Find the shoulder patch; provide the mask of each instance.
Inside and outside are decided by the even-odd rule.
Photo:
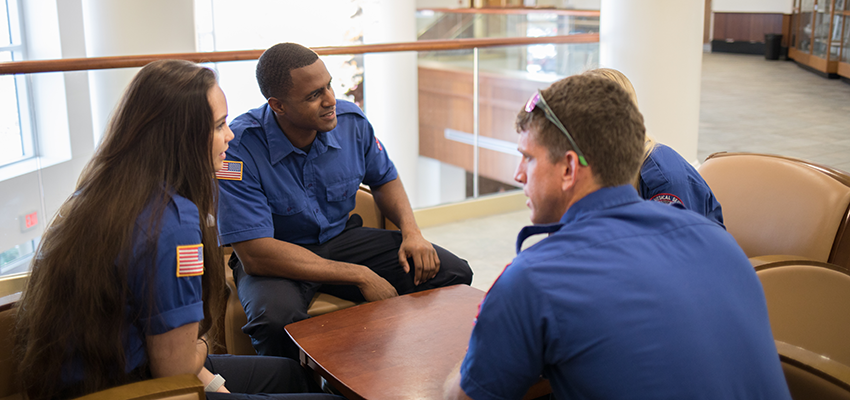
[[[203,248],[203,244],[197,244],[195,245],[191,245],[177,246],[176,250],[177,256],[177,260],[176,277],[186,277],[203,275],[204,271]]]
[[[676,204],[684,205],[680,198],[672,194],[668,193],[660,193],[653,196],[650,200],[662,203],[671,205]]]
[[[377,145],[379,151],[383,151],[382,145],[381,144],[377,137],[375,137],[375,141]]]
[[[229,161],[225,160],[221,169],[215,173],[217,179],[232,180],[236,180],[241,181],[242,179],[243,163],[240,161]]]

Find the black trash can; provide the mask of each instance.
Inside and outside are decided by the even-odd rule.
[[[782,34],[765,34],[765,58],[768,60],[778,60],[780,56],[781,48]]]

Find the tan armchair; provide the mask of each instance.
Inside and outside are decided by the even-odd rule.
[[[808,260],[781,260],[758,265],[755,268],[764,290],[772,330],[785,377],[794,400],[815,400],[850,399],[850,347],[848,340],[850,329],[850,269],[831,264]]]
[[[226,264],[233,250],[229,247],[225,248],[224,266],[229,294],[226,308],[224,326],[224,340],[227,353],[237,355],[255,355],[256,353],[251,343],[250,337],[241,331],[241,327],[247,324],[247,317],[239,299],[232,271]],[[359,214],[363,220],[363,226],[367,227],[391,229],[395,226],[383,218],[368,188],[361,187],[356,194],[356,207],[350,214]],[[308,310],[309,316],[317,316],[356,305],[356,303],[323,293],[317,293],[311,301]]]
[[[784,259],[796,259],[805,258],[850,267],[850,178],[846,172],[793,158],[755,153],[724,153],[711,154],[699,168],[699,172],[711,188],[722,207],[726,228],[749,257],[773,256],[772,261],[783,258],[776,255],[789,255]]]
[[[77,400],[114,400],[118,399],[129,400],[144,400],[149,399],[172,400],[201,400],[205,399],[204,387],[202,383],[195,375],[187,374],[155,379],[119,386],[77,398]]]
[[[786,381],[793,400],[850,400],[850,367],[800,347],[791,345],[778,340],[776,344]]]
[[[764,290],[772,331],[775,339],[813,352],[850,367],[850,269],[830,264],[813,261],[782,261],[757,266],[756,271]]]

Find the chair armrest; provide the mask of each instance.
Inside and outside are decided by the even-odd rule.
[[[763,256],[750,257],[749,259],[753,267],[759,267],[766,264],[770,264],[779,263],[775,266],[797,264],[800,262],[815,262],[819,261],[802,256],[788,255],[765,255]]]
[[[24,272],[20,273],[8,275],[0,277],[0,297],[6,297],[11,295],[20,294],[24,289],[29,278],[29,272]],[[8,304],[8,301],[3,302]],[[11,301],[16,302],[17,300]]]
[[[370,189],[363,186],[361,186],[356,194],[356,202],[355,207],[350,214],[359,214],[363,220],[363,226],[366,227],[382,229],[388,229],[387,224],[388,220],[384,218],[379,208],[375,202]],[[392,222],[388,223],[394,227]]]
[[[806,371],[838,386],[850,392],[850,367],[821,355],[799,347],[777,340],[775,340],[776,347],[781,361]]]
[[[195,375],[187,374],[174,376],[152,379],[116,387],[94,393],[79,398],[76,400],[119,400],[164,399],[172,397],[179,399],[205,399],[204,385]]]

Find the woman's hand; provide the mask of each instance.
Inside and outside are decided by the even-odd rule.
[[[205,387],[214,379],[214,375],[210,371],[203,367],[197,376],[201,380]],[[226,388],[224,384],[215,391],[221,393],[231,393]]]

